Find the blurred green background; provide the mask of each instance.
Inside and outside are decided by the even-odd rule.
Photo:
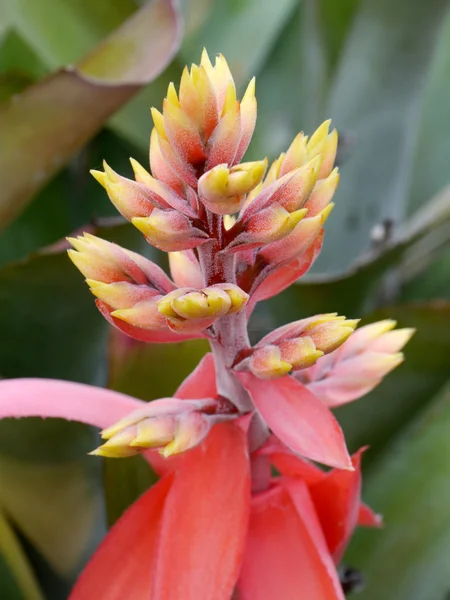
[[[259,119],[247,158],[276,157],[301,129],[308,133],[330,116],[340,133],[338,161],[342,173],[334,213],[327,223],[324,249],[311,274],[283,294],[259,306],[250,325],[254,340],[276,325],[322,311],[335,311],[368,321],[389,316],[418,331],[406,350],[406,362],[377,389],[359,402],[336,411],[352,450],[370,443],[364,464],[364,499],[385,516],[385,529],[357,533],[345,561],[363,571],[367,583],[360,600],[445,600],[450,592],[450,186],[450,11],[446,0],[184,0],[180,5],[161,0],[149,4],[135,0],[1,0],[0,11],[0,377],[34,376],[59,378],[111,387],[145,399],[171,394],[205,351],[203,341],[152,347],[128,341],[113,333],[97,312],[88,290],[66,256],[63,237],[83,227],[147,254],[164,265],[164,258],[143,243],[139,235],[117,217],[102,188],[89,176],[89,168],[99,168],[103,157],[118,172],[130,176],[129,155],[148,165],[149,106],[160,106],[169,82],[178,80],[184,64],[199,61],[201,49],[225,54],[240,89],[256,74]],[[63,599],[106,529],[155,477],[139,457],[122,461],[104,461],[84,456],[96,443],[96,431],[78,424],[30,419],[0,422],[0,598],[15,600]]]

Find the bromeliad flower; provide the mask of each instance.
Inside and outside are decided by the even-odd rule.
[[[100,427],[103,443],[91,453],[106,457],[127,457],[141,452],[161,477],[118,521],[91,560],[72,592],[71,600],[132,598],[136,600],[269,600],[277,598],[344,599],[336,568],[356,524],[379,525],[379,519],[361,503],[360,452],[350,458],[341,429],[329,407],[356,399],[374,387],[401,359],[400,351],[412,333],[409,329],[393,331],[394,322],[386,321],[355,330],[358,321],[333,314],[310,316],[275,330],[251,347],[246,326],[255,304],[282,291],[310,268],[321,248],[324,224],[333,206],[331,201],[340,177],[334,166],[338,136],[327,121],[308,139],[302,132],[267,170],[267,160],[241,163],[256,122],[255,84],[253,79],[240,102],[226,60],[220,55],[213,65],[204,51],[200,65],[184,70],[178,92],[171,83],[161,112],[154,109],[150,149],[150,173],[132,159],[135,181],[122,177],[105,163],[103,172],[93,172],[120,213],[142,233],[149,243],[168,253],[172,280],[157,265],[137,254],[88,234],[71,240],[70,258],[85,277],[102,315],[124,334],[146,342],[171,342],[200,337],[208,338],[213,353],[207,355],[172,397],[146,403],[112,392],[66,382],[39,380],[0,381],[0,416],[51,416],[77,420]],[[310,460],[335,468],[324,472]]]

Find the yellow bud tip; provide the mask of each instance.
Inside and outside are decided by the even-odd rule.
[[[168,318],[179,318],[179,316],[172,307],[172,299],[164,297],[156,303],[157,308],[159,312],[163,315]]]
[[[242,99],[242,103],[243,103],[252,99],[255,97],[256,80],[254,76],[250,81]]]
[[[355,330],[357,326],[361,319],[354,319],[350,320],[345,320],[342,324],[346,327],[352,328],[350,329]]]
[[[105,172],[100,171],[96,170],[90,170],[90,174],[105,188],[106,188],[107,177]]]
[[[207,48],[203,48],[201,56],[201,60],[200,64],[205,68],[210,68],[212,71],[213,67],[210,58],[206,49]]]
[[[289,214],[289,223],[292,228],[293,228],[307,215],[308,209],[304,208],[293,212]]]
[[[130,222],[140,231],[145,235],[149,235],[153,232],[155,232],[155,228],[148,217],[133,217]]]
[[[237,220],[237,217],[234,215],[230,215],[226,214],[223,218],[223,222],[225,230],[228,231],[233,227]]]
[[[108,165],[106,161],[103,161],[103,165],[106,176],[107,179],[112,182],[120,182],[120,176]]]
[[[322,223],[325,223],[333,209],[335,205],[336,204],[332,202],[326,206],[319,214],[319,215],[321,219]]]
[[[177,454],[177,450],[176,446],[174,442],[171,442],[159,450],[159,454],[165,458],[168,458],[176,454]]]
[[[320,170],[322,164],[323,158],[320,154],[310,160],[307,164],[313,171],[315,175],[316,176],[317,176]]]
[[[151,113],[154,124],[155,129],[159,137],[167,141],[167,137],[164,126],[164,118],[161,112],[159,112],[156,108],[152,107],[151,109]]]
[[[176,90],[173,82],[170,82],[169,87],[168,85],[167,98],[168,102],[180,108],[180,104]]]
[[[132,318],[133,313],[134,309],[117,309],[119,310],[115,310],[110,313],[112,317],[117,318],[126,322],[129,322],[129,319]]]

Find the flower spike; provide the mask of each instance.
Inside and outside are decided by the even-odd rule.
[[[221,54],[212,63],[205,49],[200,64],[184,68],[179,87],[170,82],[161,112],[152,108],[153,126],[150,139],[150,171],[131,158],[135,181],[121,176],[104,163],[104,170],[92,172],[120,213],[143,233],[148,243],[169,254],[171,280],[158,265],[137,254],[89,234],[70,239],[69,257],[85,277],[102,315],[115,328],[140,342],[159,343],[206,337],[212,349],[173,395],[147,404],[116,393],[62,382],[31,381],[23,383],[0,381],[2,416],[46,416],[74,418],[103,428],[103,443],[91,454],[107,457],[126,457],[143,453],[162,480],[135,503],[113,527],[72,592],[72,600],[91,598],[210,598],[228,600],[237,595],[253,600],[295,598],[345,600],[337,567],[356,524],[378,526],[381,519],[361,502],[360,451],[350,458],[340,426],[330,409],[364,395],[404,359],[401,350],[414,331],[407,329],[394,330],[395,322],[387,320],[354,330],[359,321],[330,313],[307,317],[274,330],[251,347],[247,323],[256,303],[282,291],[308,270],[321,250],[325,223],[333,207],[332,199],[340,178],[334,165],[339,137],[327,120],[309,138],[301,132],[268,168],[267,159],[241,163],[254,131],[257,109],[254,78],[240,101],[228,64]],[[324,471],[310,461],[322,463],[335,469]],[[167,462],[166,457],[187,453]]]

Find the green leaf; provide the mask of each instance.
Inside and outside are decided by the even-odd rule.
[[[113,389],[147,401],[162,397],[172,396],[176,389],[190,372],[196,367],[202,357],[208,350],[208,343],[204,340],[195,340],[183,342],[176,344],[145,344],[126,337],[118,332],[113,331],[110,347],[109,357],[110,372],[109,387]]]
[[[422,207],[427,198],[436,193],[449,182],[448,163],[446,159],[450,151],[450,79],[448,75],[450,64],[450,13],[446,19],[439,39],[435,56],[428,75],[426,91],[424,97],[422,115],[419,123],[420,128],[414,160],[414,167],[408,209],[412,212]]]
[[[335,311],[353,317],[361,316],[379,306],[390,302],[398,293],[397,286],[392,286],[389,279],[383,281],[383,277],[391,270],[401,265],[405,269],[408,260],[417,271],[422,272],[426,269],[434,255],[431,251],[437,239],[443,244],[450,240],[450,187],[447,187],[412,217],[400,228],[394,241],[387,239],[384,244],[361,256],[344,274],[337,276],[326,275],[305,277],[281,294],[258,306],[251,324],[252,331],[263,333],[290,320],[295,320],[304,316]]]
[[[0,458],[0,506],[15,525],[33,545],[58,577],[64,581],[72,583],[78,572],[104,535],[105,529],[105,518],[102,497],[100,461],[85,454],[75,460],[63,462],[37,462],[32,455],[35,448],[28,445],[28,460],[17,460],[2,454]],[[76,439],[72,436],[65,439],[66,444],[76,443]],[[58,445],[54,442],[54,454],[58,453]]]
[[[129,160],[131,153],[140,162],[144,162],[147,158],[109,131],[104,130],[72,160],[64,171],[50,181],[48,185],[38,193],[16,220],[7,227],[0,236],[0,266],[8,262],[25,258],[31,253],[55,242],[90,223],[96,223],[104,217],[117,216],[117,212],[110,201],[104,189],[89,173],[89,168],[101,168],[103,157],[116,170],[127,176],[133,176]]]
[[[302,130],[311,133],[324,117],[324,110],[334,69],[359,0],[346,0],[337,4],[331,0],[303,0],[285,22],[284,27],[278,35],[277,40],[257,78],[258,119],[256,128],[247,158],[258,159],[268,154],[272,159],[281,152],[285,151],[297,133]]]
[[[365,462],[371,461],[390,439],[396,435],[433,397],[448,379],[450,368],[450,338],[448,334],[448,325],[450,318],[450,302],[436,302],[388,307],[370,316],[370,321],[388,318],[396,319],[399,327],[416,327],[416,333],[406,347],[404,364],[388,375],[376,389],[363,398],[336,410],[336,415],[344,430],[349,447],[353,451],[364,445],[370,445]]]
[[[450,551],[449,507],[450,503],[450,389],[448,385],[408,431],[391,444],[370,471],[366,481],[364,497],[376,511],[384,515],[385,529],[360,532],[351,546],[346,561],[362,570],[367,581],[367,587],[361,595],[362,600],[447,600],[449,589],[448,558]]]
[[[8,419],[0,422],[0,506],[11,518],[16,526],[37,549],[66,587],[70,585],[104,533],[105,520],[101,479],[101,460],[86,456],[88,452],[98,445],[98,435],[95,429],[80,424],[53,419]],[[107,345],[109,326],[97,311],[92,298],[80,275],[68,259],[63,247],[59,246],[0,269],[0,329],[7,343],[0,347],[0,374],[7,377],[24,376],[52,377],[84,382],[96,385],[105,385],[107,377]],[[142,236],[128,224],[95,231],[132,249],[149,248]]]
[[[12,95],[20,92],[37,79],[45,75],[46,71],[45,66],[33,50],[23,39],[20,34],[12,29],[8,29],[0,39],[0,101],[4,101]]]
[[[108,525],[112,526],[128,507],[158,479],[156,475],[142,456],[139,455],[125,459],[103,459],[103,479]]]
[[[166,95],[168,86],[171,81],[179,81],[181,77],[182,67],[177,61],[173,61],[165,71],[151,84],[145,87],[137,94],[111,118],[108,124],[116,133],[132,143],[141,150],[145,152],[147,156],[146,161],[148,164],[148,158],[150,134],[153,124],[150,112],[151,107],[161,108],[163,100]]]
[[[0,592],[3,596],[9,600],[26,600],[19,587],[11,572],[7,563],[1,554],[0,557]]]
[[[135,11],[136,6],[133,0],[122,0],[118,3],[104,2],[91,2],[87,0],[42,0],[30,3],[26,0],[6,0],[5,5],[6,16],[13,25],[36,51],[49,68],[55,69],[68,64],[73,64],[81,56],[92,49],[95,44],[111,31],[116,28]],[[63,36],[61,26],[62,22],[64,25]]]
[[[389,0],[362,0],[336,75],[328,106],[327,116],[331,116],[338,130],[355,138],[356,148],[342,168],[342,178],[336,197],[337,209],[327,224],[328,234],[322,255],[317,264],[319,271],[342,271],[359,254],[368,247],[373,226],[387,219],[397,224],[403,220],[413,172],[412,161],[418,129],[418,122],[426,77],[433,54],[436,40],[448,6],[446,0],[433,0],[427,3],[402,0],[393,3]]]
[[[282,29],[294,10],[297,0],[280,0],[276,2],[260,2],[256,0],[232,0],[226,3],[215,2],[210,16],[201,29],[184,42],[181,55],[186,62],[198,61],[203,47],[206,47],[210,56],[221,52],[225,56],[238,86],[246,83],[262,66]]]
[[[15,533],[5,516],[0,511],[0,593],[6,598],[13,600],[43,600],[43,596],[39,588],[34,575],[32,571]]]
[[[131,25],[127,22],[105,40],[99,49],[92,51],[80,64],[79,70],[65,70],[53,75],[39,84],[31,87],[0,109],[0,135],[2,139],[4,152],[0,161],[0,178],[2,182],[2,199],[0,205],[0,224],[4,226],[20,212],[33,196],[100,128],[104,121],[138,91],[138,85],[151,80],[159,74],[169,62],[179,44],[179,27],[177,15],[173,9],[170,0],[158,0],[145,6],[131,18]],[[119,50],[124,56],[118,68],[104,60],[110,50],[115,55]],[[138,24],[136,38],[130,44],[130,29]]]
[[[353,20],[361,3],[361,0],[341,0],[338,4],[333,0],[321,0],[317,3],[317,15],[321,28],[323,32],[321,40],[325,48],[328,64],[331,71],[337,65],[343,48],[346,42],[349,30]],[[311,4],[313,0],[308,0]]]

